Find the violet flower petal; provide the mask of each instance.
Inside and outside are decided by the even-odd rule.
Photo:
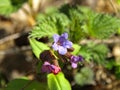
[[[67,53],[67,49],[61,46],[59,46],[58,50],[59,54],[64,55]]]
[[[53,37],[55,43],[58,42],[58,41],[60,37],[59,35],[55,34]]]
[[[57,51],[59,47],[59,45],[55,43],[52,45],[52,48]]]
[[[75,63],[71,63],[72,65],[71,64],[72,68],[77,68],[77,64]]]
[[[79,55],[79,61],[82,61],[83,59],[83,57]]]
[[[51,71],[55,74],[56,74],[60,71],[61,71],[60,67],[54,65],[50,65],[55,69]]]
[[[66,48],[71,48],[73,44],[72,43],[71,41],[66,40],[66,42],[62,45]]]
[[[44,65],[50,65],[50,63],[48,62],[44,62]]]
[[[77,63],[83,60],[82,56],[73,56],[75,55],[71,56],[70,63],[71,61],[71,65],[74,69],[75,68],[77,67]]]
[[[68,40],[67,41],[68,35],[67,33],[64,33],[60,36],[56,34],[53,36],[54,42],[52,46],[53,49],[59,52],[59,54],[64,55],[67,53],[67,48],[71,48],[72,46],[72,42]]]
[[[61,68],[52,64],[51,64],[48,62],[44,62],[44,63],[41,69],[43,73],[44,72],[51,73],[51,72],[55,74],[59,73],[61,70]]]
[[[68,39],[68,33],[62,33],[64,34],[60,35],[66,39]]]
[[[50,63],[48,62],[44,62],[43,67],[42,65],[41,71],[44,72],[50,73],[49,67]]]

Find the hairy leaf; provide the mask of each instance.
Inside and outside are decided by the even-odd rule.
[[[71,41],[75,43],[79,43],[79,41],[83,38],[92,37],[100,39],[108,38],[113,35],[117,32],[118,28],[120,28],[119,24],[120,22],[120,20],[116,18],[106,14],[102,14],[93,12],[92,10],[87,8],[81,7],[77,6],[79,7],[70,7],[66,9],[68,9],[67,13],[66,13],[60,9],[58,10],[53,10],[54,12],[46,14],[39,14],[37,18],[37,25],[35,26],[34,27],[30,35],[30,37],[37,38],[45,37],[46,36],[50,37],[54,34],[56,33],[61,34],[64,32],[67,32],[69,34],[70,38]]]
[[[96,62],[97,64],[101,64],[105,65],[106,61],[107,54],[109,50],[108,50],[107,46],[103,44],[98,44],[90,43],[87,45],[85,45],[81,47],[79,54],[81,54],[85,59],[85,61],[86,59],[89,63],[91,59],[92,60]]]
[[[97,14],[93,16],[88,16],[90,17],[88,21],[87,23],[86,21],[86,26],[89,32],[90,36],[100,39],[103,39],[108,38],[112,35],[117,32],[117,30],[119,27],[119,23],[120,21],[116,18],[109,15],[103,14]]]
[[[75,9],[71,9],[70,11],[69,9],[70,19],[70,24],[69,28],[70,28],[69,32],[70,38],[74,43],[78,43],[80,39],[81,39],[86,36],[86,34],[85,30],[82,29],[82,25],[83,23],[84,17],[79,11]]]

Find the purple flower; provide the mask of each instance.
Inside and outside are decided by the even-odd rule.
[[[54,66],[56,65],[51,64],[48,62],[44,62],[44,63],[41,69],[42,71],[43,72],[52,73],[56,74],[61,71],[60,67],[58,66]]]
[[[72,42],[66,39],[68,39],[68,35],[69,34],[65,33],[60,36],[56,34],[53,36],[54,42],[52,46],[53,49],[59,52],[59,54],[64,55],[67,53],[67,48],[71,48],[72,46]]]
[[[71,64],[73,68],[77,68],[77,63],[83,60],[82,56],[74,56],[72,55],[70,59]]]

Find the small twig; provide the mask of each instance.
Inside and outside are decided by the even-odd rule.
[[[0,44],[2,44],[8,41],[13,40],[21,36],[21,33],[16,33],[5,37],[2,39],[0,39]]]
[[[97,44],[103,43],[106,44],[113,44],[120,43],[120,38],[118,37],[114,38],[112,38],[104,40],[97,40],[99,39],[95,40],[88,40],[86,39],[81,41],[80,44],[87,44],[91,42],[93,42]]]
[[[5,43],[5,42],[13,40],[18,38],[24,34],[29,32],[29,30],[26,30],[26,31],[15,33],[11,35],[9,35],[1,39],[0,40],[0,45]]]
[[[115,12],[115,13],[118,17],[118,10],[114,4],[113,0],[109,0],[110,3]]]
[[[3,55],[14,54],[26,51],[31,50],[31,47],[29,46],[25,46],[21,48],[14,48],[2,51],[0,51],[0,55]]]

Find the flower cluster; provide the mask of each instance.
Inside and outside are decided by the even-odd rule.
[[[44,61],[44,63],[41,70],[43,71],[41,72],[44,72],[51,73],[51,72],[55,74],[56,74],[61,71],[61,68],[58,66],[51,64],[50,63],[46,61],[45,63]]]
[[[68,35],[69,34],[65,33],[60,36],[56,34],[53,36],[54,42],[52,46],[53,49],[59,52],[59,54],[64,55],[67,53],[67,49],[72,47],[72,42],[66,39],[68,39]]]
[[[82,56],[73,56],[73,54],[70,58],[71,65],[73,68],[77,68],[77,63],[83,60]]]
[[[68,35],[67,33],[63,33],[61,36],[56,34],[53,36],[54,42],[52,45],[53,50],[58,52],[58,55],[59,53],[61,57],[63,56],[67,58],[71,64],[72,68],[77,68],[77,64],[83,60],[82,56],[78,55],[80,56],[76,56],[72,55],[70,51],[68,50],[72,49],[73,42],[72,44],[72,42],[68,40]],[[42,72],[52,73],[56,74],[60,72],[61,70],[61,68],[59,66],[58,61],[55,57],[50,51],[48,51],[41,53],[42,57],[41,56],[42,61],[44,61],[42,68]]]

